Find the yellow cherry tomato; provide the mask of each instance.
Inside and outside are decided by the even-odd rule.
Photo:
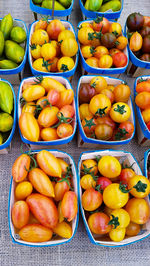
[[[66,30],[61,31],[59,35],[58,36],[58,42],[60,43],[66,39],[73,38],[75,39],[75,36],[73,32],[69,30],[66,29]]]
[[[30,85],[27,89],[23,91],[22,96],[25,100],[27,102],[35,101],[36,100],[44,96],[45,94],[45,90],[42,86],[38,85]]]
[[[108,156],[104,156],[101,158],[100,159],[98,163],[98,169],[102,176],[104,176],[110,178],[115,178],[119,176],[121,172],[121,165],[117,158],[116,158],[112,156],[106,155]]]
[[[60,58],[57,65],[59,73],[60,72],[64,72],[72,70],[74,68],[75,64],[73,59],[69,57],[65,56],[64,56]]]
[[[17,199],[18,200],[22,200],[29,196],[32,192],[33,188],[31,183],[27,181],[22,181],[24,182],[19,183],[16,188],[15,191],[15,195]]]
[[[61,51],[64,56],[72,57],[76,55],[78,51],[78,46],[77,41],[73,38],[68,38],[70,39],[65,39],[61,44]]]
[[[44,58],[40,58],[36,59],[33,63],[32,67],[37,70],[43,72],[50,72],[51,66],[51,64],[47,61],[44,60]]]
[[[111,212],[110,218],[110,222],[109,225],[110,223],[113,227],[114,228],[120,229],[121,228],[125,228],[129,225],[130,221],[130,217],[127,211],[121,208],[122,209],[116,209]]]
[[[67,239],[71,238],[72,234],[72,230],[71,226],[67,223],[63,221],[63,222],[57,224],[57,225],[54,229],[53,227],[53,232],[63,238],[67,238]]]
[[[99,68],[111,68],[112,64],[113,64],[113,60],[111,56],[106,54],[102,56],[101,56],[99,60],[99,61],[98,65],[99,63]]]
[[[56,48],[52,45],[54,44],[48,43],[44,44],[43,43],[41,50],[41,55],[44,59],[45,60],[49,60],[53,59],[56,55]]]
[[[31,50],[31,54],[34,59],[42,58],[41,57],[41,46],[38,44],[34,44],[30,46]]]
[[[65,86],[58,81],[53,78],[47,77],[43,77],[40,85],[43,87],[44,87],[45,91],[48,92],[53,89],[58,91],[59,92],[65,91],[66,90]]]
[[[86,45],[82,47],[81,50],[82,54],[84,58],[89,58],[93,56],[94,56],[95,52],[95,48],[89,45]]]
[[[43,128],[40,133],[40,135],[42,139],[42,140],[47,141],[57,140],[59,138],[57,134],[57,130],[54,128]]]
[[[148,179],[144,176],[140,175],[136,175],[131,178],[129,178],[128,183],[128,188],[131,189],[130,192],[134,197],[139,198],[145,198],[150,192],[150,183]]]
[[[120,123],[124,122],[128,120],[131,114],[131,110],[128,104],[127,104],[123,102],[119,102],[115,103],[112,107],[110,111],[110,116],[112,119],[113,120],[118,123]]]
[[[111,240],[115,242],[119,242],[123,240],[125,236],[126,229],[124,228],[119,228],[121,229],[115,228],[117,229],[113,229],[109,232],[109,236]]]
[[[37,44],[42,45],[46,42],[47,43],[49,42],[49,38],[48,34],[45,30],[41,29],[36,30],[32,35],[31,38],[31,44]]]
[[[81,165],[81,172],[85,174],[89,174],[93,172],[95,176],[98,172],[98,168],[97,163],[95,160],[91,159],[86,159],[88,160],[84,160]]]
[[[127,38],[123,36],[119,36],[117,39],[116,44],[117,49],[122,50],[124,50],[126,47],[128,42]]]
[[[109,32],[112,33],[113,33],[117,36],[121,35],[122,31],[122,28],[120,24],[116,22],[114,22],[110,25]]]
[[[90,45],[92,40],[93,38],[94,40],[94,30],[90,27],[81,27],[78,32],[78,39],[81,44],[86,45]]]
[[[88,174],[86,175],[85,175],[81,178],[80,183],[81,187],[86,190],[87,189],[91,188],[96,186],[96,183],[93,178],[92,175]]]
[[[100,76],[98,76],[93,78],[92,78],[90,82],[91,87],[95,88],[95,90],[98,94],[99,93],[102,91],[100,90],[107,89],[107,83],[105,78]]]
[[[110,100],[106,95],[102,94],[98,94],[94,96],[91,100],[89,106],[89,108],[93,115],[96,115],[101,117],[105,115],[110,111],[111,107],[111,102]]]
[[[85,103],[83,104],[81,104],[79,108],[80,118],[82,121],[85,117],[89,117],[92,116],[92,112],[91,114],[89,107],[89,104]]]

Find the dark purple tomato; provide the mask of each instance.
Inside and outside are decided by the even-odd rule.
[[[142,51],[145,53],[150,53],[150,35],[148,35],[144,37],[143,40]]]
[[[145,36],[150,34],[150,27],[148,26],[146,26],[142,28],[140,32],[141,36],[144,37],[145,37]]]
[[[116,37],[113,33],[104,33],[106,34],[102,35],[101,40],[101,44],[107,48],[110,49],[115,47]]]
[[[144,23],[144,16],[139,13],[133,13],[129,15],[127,19],[127,26],[130,31],[137,31],[141,29],[143,27]]]
[[[141,60],[145,61],[150,62],[150,54],[144,54],[140,57],[140,61]]]
[[[79,95],[79,102],[80,104],[85,103],[89,103],[91,99],[95,94],[96,93],[94,88],[90,86],[91,85],[87,83],[83,83],[80,88]]]

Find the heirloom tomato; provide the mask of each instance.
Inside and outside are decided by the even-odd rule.
[[[115,88],[113,85],[107,85],[107,89],[108,89],[113,92]]]
[[[103,200],[106,206],[107,206],[112,209],[116,209],[121,208],[125,206],[129,199],[129,195],[128,190],[127,190],[125,185],[120,184],[116,183],[113,183],[106,187],[103,193]]]
[[[115,46],[116,40],[116,36],[112,33],[107,32],[107,34],[106,32],[103,36],[102,34],[101,41],[102,45],[109,49],[116,47]]]
[[[117,49],[122,50],[124,50],[126,47],[128,42],[127,38],[123,36],[119,36],[117,39],[116,44]]]
[[[148,16],[144,16],[144,26],[149,26],[150,28],[150,17]]]
[[[35,103],[33,102],[29,102],[25,104],[22,109],[22,113],[27,112],[28,112],[34,115],[36,108]]]
[[[122,53],[124,52],[118,52],[120,53],[116,53],[112,56],[113,64],[114,66],[118,68],[125,67],[127,64],[128,59],[127,58],[126,54]]]
[[[98,169],[97,162],[95,160],[91,159],[86,159],[88,160],[84,160],[81,165],[81,172],[85,174],[94,173],[92,174],[97,175],[98,171]]]
[[[150,82],[146,81],[141,81],[143,82],[139,82],[136,87],[136,92],[139,93],[144,91],[149,92],[150,92]]]
[[[47,21],[45,19],[41,19],[38,21],[37,22],[35,26],[35,31],[39,29],[41,29],[46,30],[46,29],[48,25]]]
[[[130,222],[126,229],[126,235],[129,236],[134,236],[138,235],[138,234],[140,231],[141,230],[140,225],[132,222]]]
[[[150,121],[150,108],[146,109],[141,112],[143,119],[145,123],[149,123]]]
[[[74,68],[75,64],[73,59],[69,57],[65,56],[64,56],[60,58],[57,65],[59,73],[60,72],[64,72],[72,70]]]
[[[57,224],[55,228],[53,228],[53,232],[63,238],[67,238],[67,239],[71,238],[72,234],[72,230],[71,226],[67,223],[63,221],[63,222]]]
[[[112,184],[111,180],[109,178],[105,177],[99,177],[97,180],[96,184],[99,185],[100,185],[100,189],[104,190],[108,185]]]
[[[28,176],[28,178],[31,183],[36,191],[40,192],[39,193],[49,197],[55,197],[54,190],[53,186],[48,176],[39,168],[33,168],[30,172]]]
[[[73,133],[73,128],[71,124],[63,123],[61,123],[57,128],[57,134],[59,137],[60,138],[66,138],[72,135]]]
[[[63,174],[67,173],[67,168],[68,170],[69,166],[67,162],[60,158],[57,158],[57,159],[59,162],[61,166],[62,171],[62,175],[65,175]]]
[[[109,236],[111,240],[115,242],[119,242],[123,240],[125,236],[126,229],[124,228],[119,228],[121,229],[115,228],[117,229],[113,229],[109,232]]]
[[[63,213],[62,215],[61,203],[63,202],[59,201],[58,206],[58,211],[59,219],[59,223],[63,222],[64,220]]]
[[[30,165],[31,161],[30,156],[26,154],[23,154],[19,156],[15,161],[12,167],[12,176],[14,181],[16,182],[20,182],[22,181],[27,177],[29,169],[30,169]]]
[[[145,109],[150,108],[150,92],[144,91],[145,92],[141,92],[137,94],[135,98],[135,102],[139,108],[140,107],[141,109]]]
[[[116,229],[125,228],[129,225],[130,221],[130,217],[127,211],[121,208],[120,209],[116,209],[111,212],[109,225],[110,223],[113,227],[114,228]]]
[[[141,36],[144,37],[150,34],[150,27],[148,26],[144,26],[146,27],[143,27],[140,31]]]
[[[99,68],[111,68],[112,64],[113,64],[113,60],[111,56],[109,55],[104,55],[100,57],[99,62]]]
[[[97,121],[97,124],[105,124],[111,127],[112,127],[113,131],[115,129],[116,125],[114,121],[108,116],[103,116],[105,117],[98,117],[96,121]]]
[[[63,178],[59,180],[58,181],[55,186],[54,190],[55,192],[55,201],[60,201],[62,200],[65,193],[65,192],[69,191],[70,188],[67,182],[62,180],[64,179]]]
[[[135,52],[139,51],[142,47],[143,41],[141,34],[136,31],[136,32],[133,33],[130,39],[129,46],[131,50],[131,51]]]
[[[143,39],[142,49],[143,53],[150,53],[150,34],[148,35],[146,35]]]
[[[70,105],[73,101],[74,97],[74,93],[72,89],[67,89],[64,91],[60,92],[60,100],[58,104],[56,105],[60,108],[61,108],[66,105]]]
[[[65,218],[66,218],[68,222],[72,221],[76,216],[78,211],[78,204],[77,197],[75,193],[76,192],[71,191],[67,191],[64,195],[64,197],[63,197],[61,205],[62,213],[64,217]]]
[[[129,200],[125,208],[128,213],[129,213],[131,221],[137,224],[144,224],[148,221],[150,214],[150,209],[148,204],[146,200],[145,199],[141,199],[133,198]]]
[[[149,180],[145,177],[141,175],[134,175],[133,177],[128,180],[128,187],[130,190],[131,195],[132,195],[137,198],[145,198],[150,192],[150,184]]]
[[[109,50],[109,55],[112,56],[115,54],[120,52],[120,50],[116,48],[113,48]]]
[[[109,140],[112,136],[113,132],[113,128],[106,124],[98,124],[97,126],[96,124],[95,130],[95,134],[97,139],[102,140]]]
[[[49,43],[51,43],[53,45],[56,50],[56,57],[59,57],[61,52],[59,43],[57,41],[53,40]],[[69,30],[69,32],[70,32],[70,31]]]
[[[65,86],[58,81],[52,78],[48,77],[43,77],[41,82],[41,86],[44,87],[44,88],[47,93],[51,90],[54,89],[58,91],[59,92],[65,91],[66,90]]]
[[[47,32],[49,36],[50,40],[57,40],[60,33],[65,30],[65,27],[61,21],[57,19],[53,19],[55,20],[51,20],[47,27]]]
[[[81,50],[82,54],[84,58],[89,58],[95,55],[95,48],[89,45],[86,45],[82,47]]]
[[[78,32],[78,39],[81,44],[86,45],[91,45],[91,40],[95,39],[94,38],[94,30],[90,27],[81,27]]]
[[[42,44],[47,43],[49,42],[49,38],[48,34],[45,30],[41,29],[39,29],[35,31],[34,32],[31,37],[31,42],[32,46],[33,44],[44,45]]]
[[[100,207],[102,203],[103,199],[103,197],[101,193],[93,188],[88,188],[90,189],[85,190],[83,194],[82,195],[82,204],[83,208],[87,211],[93,211]]]
[[[66,30],[61,31],[59,35],[58,36],[58,42],[60,43],[66,39],[73,38],[75,39],[75,36],[73,32],[69,30],[65,29]]]
[[[91,117],[92,115],[92,114],[89,109],[89,104],[85,103],[81,104],[79,108],[80,118],[82,120],[86,117]]]
[[[117,132],[114,136],[116,140],[127,139],[131,137],[134,131],[134,127],[133,123],[129,121],[124,121],[126,122],[122,122],[119,126]]]
[[[22,96],[25,100],[27,102],[31,102],[37,100],[45,95],[45,90],[42,86],[38,85],[30,85],[27,89],[23,91]]]
[[[139,30],[143,27],[144,23],[144,16],[139,13],[135,13],[137,12],[130,14],[127,19],[127,26],[130,31],[134,31]]]
[[[37,142],[39,140],[40,132],[39,126],[36,119],[35,118],[31,113],[22,113],[20,117],[19,118],[19,127],[22,134],[27,140]]]
[[[101,174],[106,177],[110,178],[114,178],[119,176],[121,172],[121,165],[117,158],[116,158],[112,156],[104,156],[101,158],[100,159],[98,163],[98,169]]]
[[[97,234],[105,234],[109,233],[111,229],[111,225],[109,225],[110,218],[104,213],[100,212],[96,212],[98,213],[94,213],[89,216],[88,220],[88,224],[90,229],[92,233]]]
[[[19,229],[21,228],[27,224],[29,219],[29,208],[26,202],[24,201],[19,201],[15,202],[12,208],[12,221],[15,227]]]
[[[93,28],[96,32],[100,32],[100,30],[103,34],[109,31],[110,25],[110,24],[107,18],[103,17],[97,17],[93,22]]]
[[[58,67],[57,67],[59,59],[59,58],[56,57],[51,60],[49,60],[49,62],[51,66],[50,71],[53,72],[58,72]]]
[[[58,118],[62,119],[61,118],[62,114],[65,118],[68,118],[66,122],[72,121],[71,120],[73,117],[75,113],[74,107],[73,106],[68,104],[69,105],[65,105],[59,110],[58,114]]]
[[[60,99],[60,94],[57,90],[53,89],[48,92],[47,97],[48,100],[51,105],[57,105]]]
[[[41,55],[44,59],[45,60],[49,60],[53,59],[56,55],[56,50],[54,46],[50,43],[45,43],[47,44],[43,44],[41,48]]]
[[[116,102],[118,103],[115,103],[112,107],[110,111],[110,116],[112,120],[118,123],[120,123],[124,122],[128,120],[131,114],[131,110],[129,106],[130,105],[125,104],[127,103],[120,102]]]
[[[38,59],[34,61],[32,67],[37,70],[39,71],[46,72],[50,72],[51,67],[51,63],[49,63],[49,62],[44,60],[44,58],[38,58]]]
[[[102,94],[97,94],[99,95],[95,95],[91,100],[89,106],[89,108],[93,115],[96,115],[101,117],[106,115],[110,110],[111,106],[111,102],[109,98],[106,96]]]
[[[82,83],[79,91],[79,102],[80,104],[85,103],[89,103],[91,99],[95,94],[96,93],[96,89],[89,84],[87,83]]]
[[[102,89],[100,93],[106,95],[110,100],[112,104],[114,101],[114,95],[112,91],[108,89]]]
[[[58,212],[53,200],[43,195],[36,193],[35,194],[31,194],[31,195],[27,197],[26,202],[28,205],[30,210],[38,221],[44,226],[49,228],[53,228],[57,225],[58,221]]]
[[[108,49],[104,46],[97,46],[95,49],[94,56],[99,59],[100,59],[100,57],[104,55],[108,55],[109,53]]]
[[[91,87],[95,89],[96,93],[100,93],[102,91],[100,90],[107,89],[107,83],[105,78],[101,76],[97,76],[93,78],[92,78],[90,82]]]
[[[83,189],[86,190],[93,187],[94,189],[96,185],[96,182],[92,176],[93,175],[87,174],[83,176],[80,181],[80,184]]]
[[[15,190],[15,195],[18,200],[22,200],[24,199],[32,193],[33,187],[31,183],[27,181],[22,181],[24,182],[20,182],[17,186]]]
[[[34,59],[38,59],[41,58],[41,46],[38,44],[34,44],[30,46],[31,48],[31,54]]]
[[[131,177],[135,176],[135,172],[130,168],[124,168],[126,169],[122,169],[120,174],[119,178],[122,183],[127,185],[130,178],[133,178]]]
[[[90,66],[94,68],[98,68],[98,61],[99,63],[98,59],[94,57],[89,57],[91,58],[86,59],[86,63]]]
[[[78,44],[76,40],[74,39],[76,38],[67,38],[69,39],[65,39],[61,44],[61,53],[65,56],[72,57],[76,55],[78,51]]]
[[[47,107],[43,109],[38,117],[38,122],[40,126],[45,127],[49,127],[55,124],[58,120],[57,113],[58,115],[59,109],[57,107],[53,106],[51,107]]]
[[[116,22],[112,22],[114,23],[111,23],[109,30],[109,32],[115,34],[117,36],[121,35],[122,31],[122,28],[120,24]]]
[[[29,242],[45,242],[49,241],[52,237],[53,233],[53,231],[48,228],[43,226],[39,224],[29,224],[25,226],[19,231],[19,235],[22,240]]]
[[[46,141],[50,141],[57,140],[58,139],[57,130],[58,129],[52,128],[45,128],[41,129],[40,135],[42,139],[42,140]]]
[[[40,151],[37,155],[37,162],[39,166],[46,174],[54,177],[59,177],[60,179],[62,172],[61,166],[60,164],[56,157],[51,153],[50,152],[46,150],[44,150]]]
[[[88,133],[86,134],[93,132],[95,130],[96,126],[97,122],[96,124],[96,119],[92,116],[88,117],[85,117],[82,121],[82,123],[81,123],[85,133]]]
[[[131,92],[129,86],[124,84],[120,84],[115,87],[113,92],[115,99],[116,102],[127,102],[130,96]]]

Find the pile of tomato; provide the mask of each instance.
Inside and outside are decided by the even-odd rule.
[[[135,102],[140,109],[141,109],[141,113],[144,121],[146,125],[148,130],[150,131],[150,79],[144,79],[146,80],[140,79],[139,79],[137,84],[136,89],[137,94],[135,98]]]
[[[130,95],[130,90],[129,86],[124,84],[120,84],[116,86],[108,84],[105,78],[101,76],[96,76],[91,79],[90,83],[81,83],[79,94],[79,108],[80,118],[82,126],[84,132],[88,138],[93,138],[101,140],[118,141],[130,138],[134,131],[134,127],[133,123],[129,121],[131,114],[131,110],[128,104],[128,102]]]
[[[127,19],[127,26],[128,30],[127,33],[129,41],[129,46],[131,50],[135,55],[137,57],[141,60],[150,62],[150,16],[143,16],[142,14],[138,13],[133,13],[129,15]]]
[[[48,77],[40,77],[33,82],[24,82],[22,89],[22,96],[20,100],[22,106],[21,113],[19,119],[19,127],[23,136],[30,141],[37,142],[41,140],[44,141],[51,141],[66,138],[73,135],[75,122],[74,93],[72,89],[66,89],[66,87],[58,81],[52,78]]]
[[[150,183],[148,179],[141,175],[136,175],[135,171],[129,166],[120,164],[118,158],[108,155],[106,155],[82,161],[80,173],[81,173],[80,185],[82,189],[82,207],[83,207],[89,228],[96,238],[98,235],[108,240],[110,239],[113,241],[118,242],[122,241],[125,237],[129,237],[136,236],[140,232],[141,228],[148,220],[150,215],[150,211],[148,203],[145,198],[147,197],[150,191]]]
[[[45,242],[50,240],[54,240],[58,238],[71,238],[72,234],[72,220],[76,217],[78,209],[77,196],[73,187],[73,177],[71,165],[69,165],[63,158],[57,158],[50,152],[46,150],[42,150],[38,153],[28,153],[20,155],[13,164],[12,170],[12,174],[15,185],[15,192],[14,190],[15,202],[11,211],[12,222],[15,228],[15,232],[18,233],[21,239],[28,242]]]
[[[78,39],[80,43],[81,47],[80,48],[82,55],[86,61],[88,65],[94,68],[121,68],[127,66],[127,57],[124,51],[127,45],[127,38],[122,35],[122,28],[120,24],[116,22],[109,22],[105,17],[99,17],[91,22],[83,22],[80,26],[78,33]]]
[[[71,30],[65,28],[64,24],[59,20],[55,19],[49,22],[48,20],[44,19],[38,21],[35,25],[34,31],[31,36],[30,43],[30,51],[33,61],[32,66],[35,70],[43,72],[64,72],[69,71],[73,69],[75,65],[76,55],[78,51],[78,45],[76,40],[75,35]]]

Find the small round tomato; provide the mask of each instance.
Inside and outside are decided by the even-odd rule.
[[[95,213],[94,213],[90,215],[88,219],[88,223],[89,227],[92,232],[92,233],[97,234],[106,234],[110,232],[111,228],[111,226],[109,224],[109,220],[110,220],[108,216],[105,213],[99,212]]]
[[[102,198],[103,200],[102,194],[98,191],[97,191],[93,188],[92,188],[85,190],[85,191],[82,195],[82,204],[83,208],[87,211],[93,211],[100,207],[102,203]]]
[[[120,52],[120,50],[115,48],[113,48],[109,50],[109,55],[112,56],[115,54]]]
[[[73,133],[73,129],[72,125],[64,123],[63,123],[59,125],[57,129],[57,134],[59,138],[66,138],[72,135]]]
[[[131,137],[134,131],[134,127],[133,123],[129,121],[124,121],[126,122],[122,122],[119,126],[118,131],[119,129],[119,139],[127,139]]]
[[[98,163],[98,168],[100,173],[104,176],[110,178],[114,178],[119,176],[121,172],[121,165],[117,158],[116,158],[112,156],[104,156],[101,158],[100,159]]]
[[[111,212],[110,224],[116,229],[125,228],[129,225],[130,221],[130,217],[127,211],[121,208],[120,209],[116,209]]]
[[[44,59],[45,60],[49,60],[53,59],[56,55],[56,50],[54,46],[50,43],[45,43],[47,44],[43,44],[41,50],[41,55]]]
[[[16,188],[15,191],[15,195],[17,199],[18,200],[22,200],[29,196],[32,192],[33,188],[31,183],[27,181],[22,181],[24,182],[19,183]]]
[[[47,32],[49,36],[50,40],[57,40],[60,33],[61,32],[65,30],[65,27],[61,21],[57,19],[53,19],[55,20],[51,20],[47,27]]]
[[[78,44],[76,40],[74,39],[76,38],[70,38],[63,40],[63,42],[61,44],[61,53],[65,56],[71,57],[75,56],[78,51]]]
[[[127,64],[127,60],[128,62],[127,56],[122,52],[118,52],[120,53],[116,53],[112,56],[113,64],[114,66],[118,68],[125,67]]]
[[[108,89],[103,89],[100,91],[102,92],[100,93],[106,95],[110,100],[112,104],[114,101],[114,95],[112,91]]]
[[[91,40],[94,39],[94,30],[90,27],[81,27],[78,32],[78,39],[81,44],[85,45],[89,45],[91,44]]]
[[[49,104],[47,100],[47,97],[45,96],[40,98],[39,98],[36,103],[36,105],[40,106],[42,109],[48,106]]]
[[[53,40],[49,43],[51,43],[53,45],[56,50],[56,57],[59,57],[61,52],[59,43],[57,41]]]
[[[92,78],[90,82],[91,87],[95,89],[96,93],[100,93],[101,91],[102,90],[107,88],[107,82],[105,78],[101,76],[97,76],[93,78]]]
[[[29,208],[26,202],[24,201],[19,201],[15,202],[12,208],[12,220],[13,224],[16,228],[20,229],[28,223],[29,217]]]
[[[75,113],[74,107],[71,105],[66,105],[64,106],[60,109],[58,113],[58,116],[61,120],[62,115],[64,118],[68,118],[66,122],[69,122],[73,117]]]
[[[93,22],[93,28],[94,30],[100,32],[100,30],[103,34],[109,31],[110,25],[110,23],[107,18],[103,17],[97,17]]]
[[[96,180],[95,182],[92,176],[93,175],[88,174],[83,176],[82,177],[80,181],[80,184],[83,189],[86,190],[92,188],[94,188],[96,185]]]
[[[65,29],[66,30],[61,31],[58,37],[58,42],[60,43],[66,39],[73,38],[75,39],[75,36],[73,32],[69,30]]]
[[[114,93],[115,101],[118,102],[127,102],[130,96],[131,92],[131,91],[128,85],[122,84],[120,84],[116,86],[113,92]]]
[[[34,115],[36,108],[35,103],[33,102],[28,102],[27,104],[26,102],[22,109],[22,113],[27,112],[28,112]]]
[[[143,119],[145,123],[149,123],[150,121],[150,108],[146,109],[141,112]]]
[[[112,107],[110,111],[110,116],[112,120],[118,123],[120,123],[124,122],[128,120],[131,114],[131,110],[129,106],[130,105],[125,104],[127,103],[120,102],[116,102],[118,103],[115,103]]]
[[[59,103],[60,98],[60,94],[57,90],[53,89],[49,91],[47,95],[47,98],[50,104],[53,105],[57,105],[58,101]]]
[[[91,40],[91,46],[95,48],[101,45],[100,39],[98,37],[97,39],[95,35],[93,36],[95,36],[93,40]]]
[[[91,57],[87,59],[86,62],[87,64],[94,68],[98,68],[99,65],[97,64],[99,63],[98,59],[94,57]]]
[[[129,213],[131,221],[137,224],[144,224],[148,221],[150,214],[150,209],[148,204],[146,200],[145,199],[141,199],[133,198],[129,200],[125,208],[128,213]]]
[[[117,49],[122,50],[124,50],[126,47],[128,42],[127,38],[123,36],[119,36],[117,39],[116,44]]]
[[[34,44],[30,46],[31,50],[31,54],[34,59],[42,58],[41,57],[41,46],[38,44]]]
[[[84,58],[89,58],[95,55],[95,48],[89,45],[86,45],[82,47],[81,50],[82,54]]]
[[[131,177],[135,176],[135,172],[130,168],[124,168],[126,169],[122,169],[120,175],[120,177],[119,178],[122,183],[127,185],[130,178],[133,178]]]
[[[98,117],[97,120],[97,124],[106,124],[110,126],[111,128],[112,126],[113,131],[115,129],[116,125],[114,121],[108,116],[103,116],[105,117]]]
[[[99,68],[111,68],[112,64],[113,64],[113,60],[111,56],[109,55],[105,55],[101,56],[101,58],[99,60]]]
[[[137,94],[135,98],[135,102],[139,108],[140,107],[141,109],[145,109],[150,108],[150,92],[144,92],[146,91],[142,92],[141,92]]]
[[[100,94],[96,95],[91,99],[89,106],[89,108],[93,115],[96,115],[101,117],[106,115],[110,110],[111,106],[111,102],[109,98],[106,95]]]
[[[100,187],[103,191],[108,185],[112,184],[111,180],[109,178],[105,177],[100,177],[98,178],[96,183],[98,184],[96,185],[100,185]]]
[[[54,190],[55,198],[53,198],[57,201],[61,201],[62,200],[65,193],[65,192],[69,191],[70,188],[68,184],[66,184],[68,183],[62,180],[64,179],[60,179],[60,181],[59,179],[54,188]]]
[[[139,198],[145,198],[150,192],[150,184],[149,180],[145,177],[141,175],[134,175],[133,177],[128,180],[128,188],[131,189],[130,192],[134,197]]]
[[[34,31],[31,37],[31,42],[32,46],[33,44],[44,45],[42,44],[47,43],[49,42],[49,38],[48,34],[45,30],[41,29],[37,29],[39,30]]]
[[[88,22],[83,22],[81,26],[81,28],[85,27],[89,27],[93,28],[92,24]]]
[[[112,126],[111,128],[109,125],[105,124],[98,124],[97,126],[96,124],[95,130],[95,134],[97,139],[102,140],[107,140],[111,139],[113,132]]]
[[[94,56],[99,59],[100,59],[100,57],[104,55],[108,55],[109,53],[108,49],[104,46],[97,46],[94,51]]]
[[[80,104],[85,103],[89,103],[91,99],[96,93],[96,89],[89,84],[87,83],[82,83],[79,91],[79,102]]]
[[[115,35],[112,33],[107,32],[107,34],[106,32],[103,36],[102,34],[101,41],[102,45],[109,49],[110,49],[115,47],[116,39]]]
[[[47,128],[43,128],[40,133],[41,139],[45,141],[50,141],[57,140],[59,138],[57,134],[57,130],[54,128],[49,128],[51,127]]]
[[[73,59],[69,57],[65,56],[64,56],[59,59],[57,67],[58,67],[58,71],[60,72],[64,72],[69,71],[73,69],[75,64]]]
[[[126,229],[126,235],[132,237],[130,236],[134,236],[138,235],[138,234],[140,231],[141,230],[140,225],[132,222],[130,222]]]
[[[115,228],[117,229],[113,229],[109,232],[109,236],[111,240],[115,242],[119,242],[123,240],[125,236],[126,229],[124,228],[119,228],[121,229]]]
[[[146,81],[141,81],[143,82],[139,82],[136,87],[136,92],[139,93],[145,91],[150,92],[150,82]]]
[[[110,25],[109,32],[112,33],[113,33],[117,36],[121,35],[122,31],[122,28],[120,24],[116,22],[114,22]]]
[[[37,70],[43,72],[50,72],[51,66],[51,64],[47,61],[44,60],[44,58],[39,58],[37,59],[33,62],[32,67]]]
[[[59,111],[59,109],[57,107],[53,106],[51,107],[47,107],[43,109],[38,117],[38,122],[40,126],[48,128],[46,127],[50,127],[55,124],[58,120],[57,114]]]
[[[91,117],[92,115],[92,114],[89,109],[89,104],[85,103],[86,104],[81,104],[79,108],[80,118],[82,120],[86,117]]]
[[[125,185],[122,185],[117,183],[113,183],[106,187],[103,193],[103,200],[105,204],[105,205],[112,209],[116,209],[121,208],[124,206],[125,206],[129,199],[129,194],[127,190]]]
[[[84,160],[81,165],[81,172],[85,174],[95,173],[93,174],[96,175],[97,175],[98,171],[98,169],[97,162],[95,160],[91,159],[86,159],[88,160]]]
[[[81,122],[84,132],[88,134],[89,133],[93,132],[95,130],[96,126],[97,122],[96,124],[96,119],[92,116],[88,117],[86,117],[82,120],[82,124]]]

